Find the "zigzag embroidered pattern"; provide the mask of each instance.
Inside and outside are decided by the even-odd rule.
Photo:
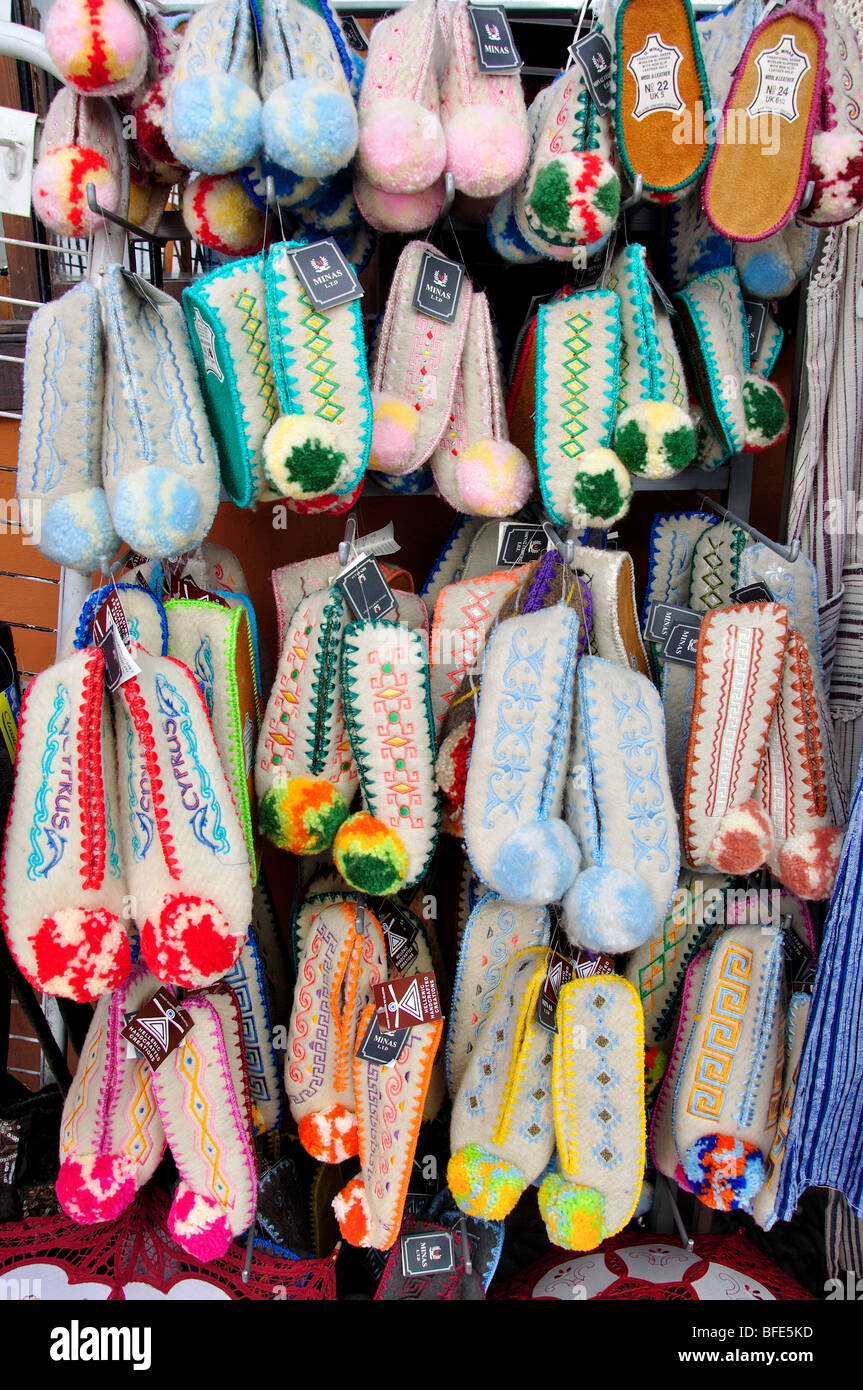
[[[128,1115],[130,1127],[129,1137],[125,1146],[128,1157],[135,1163],[142,1163],[153,1150],[153,1140],[150,1131],[150,1124],[156,1112],[151,1089],[151,1073],[149,1065],[142,1061],[137,1069],[138,1085]]]
[[[308,309],[300,323],[308,332],[303,346],[308,356],[305,368],[315,379],[310,392],[320,401],[314,412],[318,417],[335,423],[345,411],[336,399],[339,387],[332,375],[336,365],[327,352],[332,348],[332,340],[325,336],[330,320],[314,308],[304,290],[299,296],[301,304]]]
[[[263,400],[263,413],[268,422],[272,425],[278,413],[275,383],[271,366],[268,357],[263,322],[257,311],[257,300],[246,288],[235,296],[236,307],[245,315],[240,329],[248,339],[248,353],[254,361],[253,374],[259,378],[260,384],[257,394]]]
[[[208,1101],[198,1082],[202,1067],[201,1059],[193,1045],[186,1038],[181,1045],[179,1068],[188,1083],[185,1098],[189,1115],[197,1123],[200,1134],[199,1142],[201,1155],[211,1167],[210,1190],[217,1201],[226,1208],[232,1204],[234,1194],[219,1169],[220,1149],[207,1124],[209,1109]]]
[[[564,341],[571,354],[564,364],[566,375],[564,386],[566,397],[563,404],[564,418],[562,429],[567,437],[560,450],[569,458],[578,457],[584,450],[580,439],[587,427],[585,417],[588,406],[587,396],[589,361],[588,353],[590,344],[586,331],[590,323],[590,318],[582,314],[575,314],[566,320],[571,335]]]

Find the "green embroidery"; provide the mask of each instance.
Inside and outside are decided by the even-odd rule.
[[[587,427],[585,419],[588,404],[587,399],[590,342],[588,332],[591,321],[586,315],[576,313],[567,321],[572,333],[565,341],[565,346],[571,354],[564,364],[566,375],[564,386],[566,397],[563,403],[564,416],[563,429],[567,439],[560,450],[569,458],[577,458],[583,451],[581,438]]]
[[[305,311],[301,323],[308,333],[303,346],[308,356],[305,369],[315,378],[310,392],[320,401],[314,412],[318,417],[336,422],[345,410],[337,401],[339,387],[333,376],[335,363],[328,354],[333,345],[327,333],[330,323],[329,318],[313,307],[304,289],[299,291],[299,299]]]
[[[269,357],[269,350],[263,322],[257,310],[257,298],[244,288],[240,293],[234,296],[236,306],[244,316],[240,330],[248,337],[248,353],[254,361],[253,372],[260,382],[257,394],[263,400],[263,413],[268,422],[272,425],[278,413],[275,382]]]

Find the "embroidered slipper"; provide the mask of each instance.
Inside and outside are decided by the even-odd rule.
[[[671,204],[668,210],[666,238],[666,263],[671,291],[679,293],[692,278],[733,265],[735,249],[731,242],[716,232],[708,220],[699,196],[693,195]]]
[[[506,190],[497,201],[489,217],[487,232],[492,247],[505,259],[517,264],[536,264],[547,255],[541,244],[536,244],[526,216],[525,199],[530,171],[543,127],[544,118],[555,94],[553,85],[540,90],[527,111],[529,154],[524,173],[511,189]],[[571,259],[571,251],[564,259]]]
[[[164,123],[165,137],[176,158],[187,167],[205,174],[229,174],[245,166],[257,155],[262,143],[261,101],[257,89],[257,36],[254,16],[247,0],[217,0],[193,14],[187,25],[169,84]]]
[[[435,225],[446,202],[446,187],[443,175],[427,188],[411,193],[385,191],[372,184],[357,164],[354,174],[354,197],[364,220],[375,229],[382,232],[396,232],[406,235],[413,235]]]
[[[375,343],[370,369],[374,416],[370,466],[382,472],[409,473],[430,459],[441,439],[452,414],[458,367],[462,357],[473,292],[468,280],[463,280],[453,323],[446,323],[415,310],[412,297],[426,255],[440,254],[427,242],[412,241],[403,249],[394,274],[383,319]]]
[[[633,1216],[642,1190],[645,1160],[644,1027],[638,995],[630,983],[616,974],[572,980],[561,988],[557,1004],[557,1027],[553,1047],[553,1095],[558,1167],[544,1178],[538,1192],[539,1208],[552,1244],[571,1250],[591,1250],[624,1227]]]
[[[130,177],[128,156],[119,116],[109,101],[94,97],[82,97],[66,86],[60,90],[51,102],[40,137],[38,158],[33,168],[31,188],[33,208],[43,225],[58,236],[74,237],[87,236],[105,225],[103,218],[90,210],[86,197],[86,185],[93,182],[99,204],[108,211],[124,215],[127,209]]]
[[[488,642],[483,666],[482,685],[464,800],[465,843],[472,862],[481,880],[509,901],[526,906],[541,906],[560,899],[578,872],[580,856],[574,836],[561,815],[572,717],[573,675],[579,644],[579,617],[572,609],[559,605],[507,619],[498,625]]]
[[[801,214],[804,221],[820,226],[844,222],[855,216],[863,204],[863,121],[859,99],[863,84],[863,60],[860,49],[860,40],[850,19],[836,5],[814,0],[814,6],[823,30],[825,46],[825,72],[822,93],[822,126],[813,134],[809,178],[815,185],[812,199]]]
[[[613,445],[624,465],[632,472],[650,478],[670,477],[693,462],[696,444],[692,419],[688,412],[685,377],[668,316],[653,290],[644,247],[635,243],[624,247],[613,261],[607,287],[617,291],[620,299],[621,343],[619,411]]]
[[[713,226],[732,241],[758,241],[783,228],[799,208],[809,173],[812,139],[820,106],[824,63],[824,33],[816,11],[796,0],[792,0],[778,11],[770,11],[750,36],[722,114],[723,139],[715,142],[703,189],[704,207]]]
[[[257,256],[226,264],[197,279],[183,291],[183,303],[200,385],[210,425],[218,447],[222,482],[231,500],[239,507],[250,507],[269,492],[263,464],[263,443],[278,414],[278,401],[269,344],[263,257]]]
[[[788,637],[788,612],[778,604],[752,603],[710,611],[702,621],[698,642],[695,691],[689,738],[683,801],[684,852],[691,868],[710,866],[722,873],[746,874],[762,866],[773,850],[773,835],[769,819],[755,799],[756,784],[779,691]]]
[[[745,450],[759,451],[778,443],[788,431],[788,416],[783,397],[776,387],[750,372],[749,335],[743,298],[736,270],[725,268],[697,277],[674,297],[705,413],[728,458]]]
[[[438,837],[439,809],[434,774],[435,738],[430,696],[428,655],[423,635],[403,624],[383,620],[354,622],[346,627],[342,647],[341,682],[348,736],[360,777],[364,809],[349,817],[338,829],[333,844],[334,862],[346,882],[360,891],[384,895],[413,887],[425,878]]]
[[[441,79],[440,96],[440,116],[446,143],[446,168],[453,176],[456,188],[464,194],[478,198],[497,197],[515,184],[525,171],[529,150],[529,132],[520,73],[484,73],[479,67],[475,37],[470,17],[468,0],[457,0],[452,8],[439,7],[438,16],[448,45],[446,65]]]
[[[203,695],[188,669],[173,658],[158,658],[136,648],[133,655],[141,671],[118,688],[114,698],[120,778],[120,841],[135,920],[140,929],[142,954],[155,975],[167,983],[192,988],[217,981],[239,957],[252,916],[252,883],[245,838],[215,742]]]
[[[354,1054],[353,1072],[361,1170],[333,1200],[332,1205],[343,1238],[352,1246],[385,1250],[392,1247],[400,1230],[427,1093],[431,1082],[433,1065],[443,1031],[442,1019],[411,1026],[401,1053],[385,1067]],[[374,1003],[363,1012],[357,1030],[358,1050],[377,1013]]]
[[[194,676],[202,693],[220,758],[243,830],[250,863],[256,878],[260,860],[260,847],[256,839],[253,812],[254,801],[253,760],[261,719],[252,634],[246,608],[242,604],[230,608],[209,600],[171,599],[165,603],[170,655],[186,666]]]
[[[297,980],[285,1059],[284,1082],[291,1114],[304,1149],[320,1162],[339,1163],[359,1153],[354,1094],[353,1063],[359,1020],[373,1000],[373,987],[388,977],[388,962],[383,930],[373,913],[356,902],[341,900],[318,911],[309,924],[298,961]]]
[[[724,923],[726,895],[734,881],[726,876],[691,871],[683,868],[671,906],[658,934],[633,951],[627,959],[624,975],[638,992],[644,1014],[645,1043],[649,1046],[660,1045],[670,1049],[683,989],[686,971],[690,962],[705,946]]]
[[[831,895],[839,863],[844,831],[833,822],[827,785],[826,744],[830,737],[830,726],[822,721],[809,654],[802,636],[793,629],[789,634],[780,690],[760,772],[756,797],[771,821],[774,845],[769,861],[771,870],[780,881],[801,899],[827,900]]]
[[[665,759],[665,732],[661,698],[648,678],[596,657],[584,657],[578,667],[575,717],[567,795],[567,820],[579,843],[585,866],[563,899],[565,934],[574,945],[611,954],[628,952],[652,937],[666,916],[677,882],[680,858],[676,819]],[[624,795],[619,791],[622,770]]]
[[[590,588],[592,604],[591,651],[603,659],[645,675],[649,674],[648,662],[637,618],[634,568],[631,556],[625,551],[604,550],[575,544],[573,567],[575,571],[586,578]]]
[[[340,686],[339,666],[342,644],[349,618],[341,593],[336,587],[319,590],[300,601],[287,628],[287,637],[261,726],[255,766],[255,790],[259,804],[259,821],[262,832],[281,848],[295,854],[316,854],[328,847],[347,816],[360,778],[348,740]]]
[[[352,70],[346,71],[329,23],[320,10],[297,0],[265,0],[261,7],[261,54],[259,88],[262,102],[261,127],[264,150],[269,160],[303,177],[326,179],[347,166],[356,152],[358,134],[357,113],[349,82]]]
[[[85,601],[76,621],[65,632],[59,649],[61,657],[70,656],[72,652],[96,645],[94,621],[101,608],[113,593],[119,594],[131,640],[158,657],[167,654],[168,631],[164,608],[151,592],[137,584],[116,584],[112,582],[92,592]]]
[[[677,1151],[673,1127],[673,1116],[676,1093],[691,1034],[696,1021],[703,984],[711,954],[710,949],[704,948],[691,958],[687,967],[681,995],[680,1010],[673,1044],[663,1078],[652,1110],[649,1132],[649,1144],[651,1157],[658,1172],[677,1183],[685,1191],[691,1191]]]
[[[784,1031],[785,1039],[781,1102],[776,1130],[767,1160],[765,1181],[753,1204],[752,1215],[757,1224],[764,1230],[771,1230],[777,1219],[775,1203],[784,1161],[786,1140],[794,1102],[800,1060],[811,1001],[811,994],[796,992],[791,997],[786,1015]]]
[[[358,103],[359,128],[358,167],[363,176],[377,189],[393,194],[417,194],[434,186],[444,173],[447,158],[446,143],[439,115],[440,100],[436,67],[437,19],[435,0],[415,0],[400,11],[377,22],[372,30]]]
[[[254,1220],[258,1181],[251,1117],[251,1103],[243,1047],[242,1018],[231,990],[224,984],[212,990],[185,996],[182,1007],[194,1019],[192,1028],[152,1076],[152,1091],[180,1177],[167,1220],[168,1232],[179,1247],[194,1258],[205,1262],[222,1257],[233,1239],[248,1229]]]
[[[244,1054],[250,1094],[253,1131],[257,1135],[279,1130],[282,1116],[283,1085],[280,1065],[274,1045],[274,1020],[286,1016],[271,1006],[267,985],[274,967],[284,973],[284,962],[266,961],[258,944],[255,929],[261,921],[262,909],[256,885],[252,925],[249,929],[239,958],[224,978],[224,983],[232,990],[241,1016]]]
[[[440,592],[434,609],[430,647],[430,693],[433,717],[438,732],[448,708],[458,693],[465,673],[473,670],[479,658],[487,636],[504,602],[528,577],[532,567],[524,565],[511,570],[497,570],[485,577],[446,585]]]
[[[535,475],[525,455],[509,441],[504,404],[504,389],[498,344],[486,294],[475,292],[472,297],[462,357],[457,372],[457,382],[449,424],[430,460],[437,492],[457,510],[488,517],[503,517],[518,512],[527,503],[535,486]]]
[[[26,978],[36,987],[59,997],[88,1002],[119,986],[129,973],[131,955],[124,914],[126,885],[112,821],[117,795],[114,738],[105,694],[103,654],[98,647],[76,653],[33,678],[24,695],[19,722],[15,782],[2,859],[2,923],[11,952]]]
[[[535,447],[542,495],[548,515],[555,524],[607,529],[626,514],[631,497],[631,482],[626,469],[610,447],[616,419],[620,346],[620,300],[613,291],[598,289],[540,306],[536,336]]]
[[[742,556],[749,541],[748,534],[741,528],[728,521],[720,521],[705,529],[695,542],[690,579],[689,607],[700,613],[728,606],[731,601],[731,593],[739,587]]]
[[[819,234],[815,228],[804,225],[800,217],[794,217],[779,231],[757,242],[738,242],[734,244],[734,263],[743,289],[748,296],[768,300],[783,298],[789,296],[810,271],[818,250]]]
[[[118,1218],[154,1174],[167,1144],[152,1093],[150,1064],[135,1052],[128,1056],[128,1044],[120,1032],[129,1014],[133,1014],[155,994],[160,984],[140,962],[117,990],[100,996],[81,1051],[73,1083],[65,1099],[60,1129],[60,1169],[56,1184],[58,1199],[65,1213],[80,1225],[91,1225]]]
[[[771,547],[759,542],[748,542],[740,557],[739,568],[739,585],[746,586],[760,582],[767,585],[775,601],[788,609],[790,625],[799,633],[818,672],[823,675],[823,664],[819,615],[819,589],[817,571],[812,561],[802,553],[793,561],[781,556]]]
[[[278,493],[302,502],[353,493],[362,481],[369,455],[371,428],[371,410],[360,304],[355,300],[324,311],[314,309],[289,254],[303,243],[280,243],[272,248],[266,262],[267,315],[275,378],[283,413],[264,440],[264,466],[267,477]]]
[[[765,1181],[765,1166],[778,1122],[781,1097],[783,1052],[781,995],[784,965],[782,933],[764,925],[727,928],[711,951],[700,993],[696,1014],[675,1088],[672,1123],[674,1138],[688,1184],[701,1201],[714,1209],[751,1211],[753,1200]]]
[[[61,297],[37,309],[28,325],[23,378],[23,401],[18,450],[17,495],[22,524],[38,516],[41,525],[25,527],[43,555],[52,562],[88,573],[113,556],[119,545],[101,482],[101,436],[104,381],[98,296],[91,284],[84,280]]]
[[[497,989],[515,954],[533,947],[549,947],[551,933],[550,914],[546,907],[521,907],[504,901],[497,893],[484,893],[470,912],[461,937],[446,1042],[446,1073],[450,1098],[456,1097],[471,1055],[480,1041],[481,1033],[492,1007]]]
[[[149,56],[148,36],[140,19],[144,12],[125,0],[105,0],[97,6],[85,0],[56,0],[45,15],[44,33],[46,49],[69,87],[92,96],[113,96],[134,92],[145,79]]]
[[[646,192],[670,200],[679,195],[705,171],[710,155],[702,118],[711,105],[708,83],[690,0],[670,0],[658,12],[651,0],[622,0],[616,15],[616,92],[615,123],[617,149],[624,172],[632,185],[640,173]]]
[[[447,1183],[461,1211],[488,1220],[502,1220],[512,1211],[525,1188],[540,1177],[552,1158],[555,1142],[552,1103],[552,1037],[537,1021],[536,1013],[548,966],[548,950],[532,947],[518,951],[509,962],[484,1025],[469,1056],[453,1103]]]
[[[201,174],[190,177],[183,190],[181,208],[182,219],[193,240],[228,257],[247,257],[261,252],[265,241],[266,221],[264,214],[249,196],[242,180],[238,174],[213,175]]]
[[[657,513],[651,525],[648,573],[643,609],[643,626],[647,626],[649,612],[653,604],[660,603],[678,607],[688,607],[695,545],[706,529],[718,523],[718,516],[710,511]],[[659,670],[661,665],[658,643],[649,643],[655,669]]]
[[[480,685],[476,662],[472,669],[467,667],[444,715],[439,734],[436,778],[445,799],[445,820],[442,828],[454,835],[463,836],[463,817],[465,786],[475,732],[477,703]],[[534,612],[557,605],[564,605],[573,609],[579,617],[578,656],[586,649],[591,619],[591,601],[589,589],[583,580],[575,578],[553,550],[528,568],[528,574],[504,599],[488,631],[516,614]],[[462,583],[474,585],[479,581],[471,580]]]
[[[102,465],[104,486],[116,531],[131,548],[151,558],[162,558],[191,549],[204,538],[215,516],[219,494],[218,456],[206,417],[182,310],[171,297],[113,265],[105,271],[100,291],[106,347],[105,413],[102,440]],[[169,452],[165,448],[165,439],[173,441]]]
[[[137,164],[142,187],[155,185],[165,191],[180,181],[186,173],[186,167],[177,161],[165,137],[165,111],[171,79],[183,38],[157,14],[147,16],[147,33],[150,51],[150,62],[147,77],[138,89],[131,93],[120,103],[123,113],[134,117],[134,155],[131,163]]]
[[[584,71],[579,63],[572,64],[555,81],[536,113],[537,125],[533,135],[529,166],[514,196],[519,230],[526,243],[547,257],[571,261],[576,247],[597,243],[614,229],[620,202],[620,184],[613,162],[611,118],[599,113],[592,100]]]
[[[303,599],[320,590],[330,588],[342,567],[337,551],[324,556],[312,557],[283,566],[272,571],[271,577],[277,616],[279,652],[283,651],[289,623],[298,605]],[[408,571],[382,561],[381,568],[398,603],[405,595],[404,590],[413,590],[413,580]],[[407,621],[414,625],[412,615]]]

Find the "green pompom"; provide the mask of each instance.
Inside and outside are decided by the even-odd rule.
[[[743,397],[746,424],[747,440],[751,447],[767,447],[782,438],[787,425],[787,414],[782,394],[771,384],[756,377],[750,377],[744,382]]]
[[[623,463],[631,472],[640,474],[644,471],[647,461],[648,448],[646,434],[634,420],[630,420],[617,430],[614,441],[615,451]]]
[[[290,481],[299,485],[309,492],[319,494],[329,492],[346,463],[345,455],[312,438],[305,444],[295,446],[286,457],[284,463],[285,473]]]
[[[599,474],[593,475],[581,472],[575,475],[574,499],[578,510],[589,516],[607,520],[616,519],[624,505],[625,500],[613,470],[610,469]]]
[[[597,186],[592,195],[592,200],[596,208],[610,218],[615,219],[619,210],[620,200],[620,183],[616,176]]]
[[[563,163],[556,159],[542,168],[536,177],[530,197],[530,205],[541,225],[564,233],[569,229],[571,213],[570,202],[570,184]]]
[[[690,426],[683,426],[666,434],[663,442],[669,466],[674,472],[678,472],[689,465],[696,456],[696,439],[694,429]]]

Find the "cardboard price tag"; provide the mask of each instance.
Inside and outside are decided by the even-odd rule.
[[[334,240],[326,239],[299,248],[290,254],[294,270],[303,285],[314,308],[324,310],[362,298],[363,292],[352,266],[345,258]]]
[[[435,253],[425,252],[422,259],[412,302],[415,309],[421,313],[445,323],[452,323],[455,317],[464,276],[464,266]]]
[[[518,53],[504,6],[480,5],[471,4],[468,8],[468,13],[474,33],[477,61],[480,71],[490,73],[515,73],[521,70],[522,61]]]
[[[384,1067],[393,1063],[398,1059],[408,1040],[410,1029],[405,1028],[387,1032],[381,1029],[377,1013],[372,1018],[357,1051],[357,1055],[370,1063]]]
[[[193,1026],[193,1019],[178,1003],[165,988],[161,987],[147,1004],[143,1005],[126,1023],[120,1033],[150,1065],[153,1069],[157,1069],[175,1049]]]
[[[380,1027],[385,1033],[399,1029],[409,1029],[421,1023],[443,1018],[434,972],[424,972],[418,974],[399,978],[373,985],[373,995]]]
[[[514,568],[539,559],[553,545],[540,525],[525,523],[503,523],[499,524],[497,566],[501,568]]]
[[[599,30],[594,30],[572,44],[569,50],[574,60],[578,62],[584,73],[593,103],[601,115],[611,106],[614,91],[613,80],[614,64],[612,48],[606,36]]]
[[[385,934],[385,940],[388,957],[391,967],[403,976],[418,957],[418,949],[415,943],[418,930],[417,924],[407,917],[397,905],[385,899],[376,899],[371,906]]]
[[[764,581],[757,581],[749,585],[733,590],[730,595],[730,604],[742,604],[767,602],[771,603],[775,602],[775,597]]]
[[[653,603],[647,613],[644,635],[647,640],[662,643],[666,641],[675,626],[680,625],[690,627],[697,631],[701,625],[703,615],[689,609],[661,603]]]
[[[456,1268],[454,1238],[450,1232],[434,1232],[426,1234],[415,1234],[401,1236],[401,1253],[402,1273],[405,1278],[453,1272]]]
[[[108,691],[112,693],[128,680],[140,673],[140,668],[134,660],[122,640],[112,619],[109,619],[108,630],[97,644],[103,653],[104,663],[104,675]]]
[[[362,554],[336,577],[336,583],[352,610],[360,620],[384,619],[397,609],[396,600],[375,557]]]
[[[767,321],[768,312],[767,305],[762,301],[743,298],[744,311],[746,316],[749,344],[750,362],[755,362],[762,342]]]
[[[678,624],[673,627],[661,649],[661,656],[668,660],[694,667],[697,663],[697,656],[699,636],[699,630],[683,624]]]

